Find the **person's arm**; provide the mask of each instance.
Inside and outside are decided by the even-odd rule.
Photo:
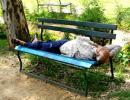
[[[91,41],[88,41],[89,44],[96,47],[100,47],[101,46],[97,44],[90,40]]]
[[[110,53],[110,57],[111,57],[115,56],[118,52],[119,50],[120,52],[121,46],[117,45],[107,45],[106,47],[108,48]]]

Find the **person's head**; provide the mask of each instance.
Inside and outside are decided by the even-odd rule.
[[[109,60],[110,54],[109,53],[109,49],[105,47],[97,47],[96,52],[96,60],[101,63],[107,63]]]

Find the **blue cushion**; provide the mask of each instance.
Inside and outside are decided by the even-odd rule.
[[[44,51],[38,50],[33,49],[22,46],[18,45],[20,46],[16,46],[15,49],[16,50],[24,52],[31,54],[37,55],[43,57],[51,59],[65,63],[70,64],[75,66],[73,67],[84,68],[90,68],[94,63],[95,65],[96,61],[86,60],[82,60],[70,57],[69,57],[62,55],[57,54]]]

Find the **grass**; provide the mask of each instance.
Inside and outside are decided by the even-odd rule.
[[[0,50],[4,49],[8,47],[8,43],[6,39],[0,39]]]
[[[119,98],[117,99],[120,100],[130,100],[130,90],[121,90],[123,91],[113,92],[108,95],[108,99],[113,98]],[[116,100],[118,100],[116,99],[114,99]]]
[[[1,39],[0,37],[0,56],[4,56],[3,57],[14,54],[12,51],[13,50],[10,50],[8,46],[8,42],[7,39]]]
[[[86,86],[84,76],[82,70],[75,69],[67,65],[61,64],[58,63],[51,60],[45,59],[44,59],[40,57],[29,55],[29,57],[30,63],[27,63],[25,69],[25,71],[30,72],[30,71],[34,74],[36,74],[40,76],[44,75],[52,79],[53,80],[60,81],[58,82],[63,83],[69,86],[79,90],[83,92]],[[120,86],[120,83],[124,82],[120,79],[115,78],[113,81],[110,77],[111,76],[106,75],[104,69],[103,65],[102,68],[91,69],[86,71],[87,75],[87,80],[89,88],[89,95],[96,97],[100,96],[100,94],[106,91],[109,91],[110,85],[110,84],[114,83],[115,85]],[[108,66],[106,70],[109,68]]]

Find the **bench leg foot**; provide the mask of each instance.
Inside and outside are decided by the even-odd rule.
[[[20,57],[20,52],[18,50],[17,55],[20,63],[20,67],[19,71],[21,72],[22,68],[22,61]]]
[[[111,78],[114,79],[114,78],[113,65],[112,58],[110,58],[110,62],[111,74]]]
[[[88,70],[83,70],[83,72],[85,83],[85,96],[89,95],[88,94],[88,84],[87,75],[86,71]]]

